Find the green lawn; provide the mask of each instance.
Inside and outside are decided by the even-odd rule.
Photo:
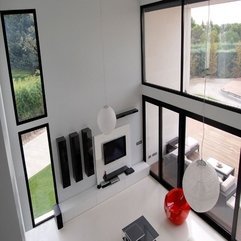
[[[53,209],[53,205],[56,204],[55,195],[54,190],[52,173],[51,166],[49,165],[36,174],[29,179],[29,184],[31,196],[34,218],[36,218],[52,210]]]

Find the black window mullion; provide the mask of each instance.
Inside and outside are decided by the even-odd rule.
[[[241,188],[241,149],[240,152],[239,165],[238,176],[236,192],[235,202],[234,211],[232,227],[231,238],[232,241],[236,240],[236,234],[238,222],[238,218],[240,206],[240,202]]]
[[[181,114],[179,116],[179,137],[178,154],[178,160],[177,177],[177,185],[178,187],[182,187],[182,180],[184,172],[185,158],[185,140],[186,124],[186,120],[185,115]]]
[[[163,158],[162,154],[163,138],[163,133],[162,135],[163,131],[162,132],[163,128],[163,109],[160,105],[159,107],[159,121],[158,119],[159,127],[159,131],[158,129],[159,133],[159,180],[162,177],[163,173],[163,161],[162,163]]]

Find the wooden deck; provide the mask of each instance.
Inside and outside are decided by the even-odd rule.
[[[187,120],[187,136],[190,136],[194,138],[199,142],[200,146],[199,155],[196,152],[187,157],[192,160],[195,160],[202,157],[205,161],[206,160],[211,157],[216,159],[219,161],[235,168],[235,172],[234,175],[237,176],[238,172],[239,162],[241,147],[241,138],[218,129],[208,125],[204,125],[200,122],[189,118]],[[151,167],[151,171],[158,175],[158,163],[154,163]],[[201,142],[203,137],[203,143]],[[202,151],[203,148],[203,153]]]
[[[237,176],[237,171],[239,166],[239,162],[241,146],[241,138],[218,129],[208,125],[204,125],[200,122],[196,121],[192,119],[188,118],[187,121],[187,136],[191,136],[197,140],[200,144],[200,154],[204,160],[206,160],[211,157],[217,159],[217,160],[235,168],[235,176]],[[202,144],[202,137],[204,136],[203,147]],[[202,151],[203,148],[203,153]]]

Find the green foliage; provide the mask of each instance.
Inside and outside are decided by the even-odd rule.
[[[211,49],[210,54],[209,73],[212,77],[225,78],[229,78],[234,77],[234,70],[237,74],[238,78],[238,74],[237,69],[236,70],[233,69],[234,64],[234,60],[236,59],[237,52],[233,50],[228,51],[226,50],[221,50]],[[205,74],[206,51],[202,49],[195,49],[191,51],[191,67],[190,71],[191,77],[203,77]],[[236,67],[240,69],[241,67]]]
[[[43,115],[44,113],[44,107],[43,100],[41,83],[40,76],[30,75],[26,73],[20,72],[15,71],[15,75],[13,75],[14,87],[15,97],[16,101],[17,111],[19,121],[27,120],[28,119]]]
[[[56,204],[56,202],[54,190],[52,173],[50,164],[46,167],[36,174],[29,179],[29,184],[31,197],[34,216],[34,218],[36,218],[52,210],[54,205]]]
[[[34,22],[33,14],[21,14],[5,15],[4,18],[5,27],[6,31],[8,48],[9,52],[11,67],[13,69],[19,69],[31,71],[32,75],[39,67],[38,52],[36,41],[35,25]]]
[[[195,50],[191,52],[191,64],[190,68],[191,76],[194,77],[203,77],[205,73],[204,74],[205,68],[205,56],[206,54],[204,50],[200,49],[199,50]]]
[[[232,76],[235,78],[241,77],[241,40],[238,45],[236,47],[236,57],[234,58],[232,72]]]
[[[191,77],[203,77],[205,68],[205,62],[209,63],[209,73],[211,77],[226,78],[232,78],[230,77],[241,78],[241,24],[237,23],[231,24],[215,25],[211,21],[209,25],[203,23],[199,25],[195,23],[194,19],[191,19],[191,26],[192,27],[191,34],[191,66],[190,73]],[[206,53],[208,49],[209,53]],[[209,58],[207,61],[207,56]]]
[[[193,25],[191,35],[191,40],[193,44],[201,44],[205,42],[206,40],[206,32],[205,28],[204,28],[200,25]]]
[[[210,53],[209,60],[209,74],[211,77],[215,77],[217,72],[217,45],[216,41],[217,35],[216,31],[213,31],[211,35],[210,42],[211,42],[210,47],[210,51],[209,55]]]

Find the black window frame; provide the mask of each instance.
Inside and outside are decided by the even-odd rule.
[[[17,126],[23,124],[37,120],[44,118],[48,116],[47,111],[46,98],[44,84],[44,80],[43,73],[41,56],[40,51],[39,35],[38,32],[37,17],[36,10],[34,9],[23,9],[19,10],[8,10],[0,11],[2,26],[4,41],[6,55],[8,68],[9,77],[10,81],[11,91],[16,122]],[[40,75],[40,79],[42,91],[43,103],[44,113],[41,115],[35,117],[20,121],[19,118],[17,110],[17,105],[15,96],[14,92],[13,79],[11,68],[10,59],[10,54],[8,50],[8,44],[6,31],[5,24],[4,16],[9,15],[14,15],[16,14],[33,14],[35,30],[36,40],[37,53],[38,57]]]
[[[184,161],[186,126],[186,118],[191,118],[234,135],[241,138],[241,130],[235,128],[214,120],[202,116],[186,110],[155,99],[148,96],[142,95],[143,117],[143,160],[146,161],[146,124],[146,110],[144,107],[146,103],[150,103],[160,107],[158,108],[165,108],[175,112],[179,113],[179,144],[178,155],[177,186],[182,188],[182,180],[184,173]],[[239,168],[238,172],[237,181],[236,198],[233,216],[233,221],[231,229],[231,234],[226,230],[207,214],[194,212],[205,221],[225,238],[228,240],[236,240],[236,233],[238,222],[238,217],[240,210],[239,205],[241,197],[240,198],[241,192],[241,148],[240,151]],[[149,174],[167,189],[171,190],[173,187],[163,179],[159,171],[159,176],[151,172]],[[159,130],[159,143],[162,143],[161,136],[161,130]],[[159,168],[161,171],[161,164],[162,166],[161,158],[159,158]],[[159,117],[159,127],[163,126],[162,125],[162,121]]]
[[[49,124],[48,123],[44,123],[46,124],[39,125],[32,128],[26,129],[22,131],[18,132],[19,142],[20,149],[22,158],[22,161],[24,173],[25,182],[27,190],[29,206],[31,215],[32,226],[35,227],[36,227],[45,222],[49,220],[54,217],[54,214],[38,223],[35,223],[35,219],[34,218],[32,202],[31,197],[30,189],[28,180],[27,169],[26,165],[24,152],[22,140],[21,136],[24,134],[43,128],[46,128],[47,133],[48,143],[50,158],[51,168],[53,180],[54,191],[56,202],[57,205],[59,203],[58,192],[57,194],[57,189],[54,166],[52,150],[51,145],[51,140],[50,135]]]
[[[208,2],[208,0],[162,0],[164,1],[159,1],[152,3],[140,6],[140,18],[141,40],[141,57],[142,85],[151,87],[171,93],[179,95],[190,99],[200,101],[198,102],[203,102],[203,98],[186,93],[183,89],[184,62],[184,51],[185,53],[184,44],[184,33],[185,29],[184,18],[184,11],[185,5],[193,3],[204,2]],[[181,58],[180,62],[181,66],[180,71],[180,91],[161,86],[147,82],[145,80],[145,28],[144,13],[158,10],[168,8],[175,7],[177,6],[181,6],[181,25],[180,23],[181,31],[181,43],[180,41],[181,49]],[[206,103],[217,107],[237,113],[241,114],[241,108],[239,108],[223,104],[224,103],[215,102],[208,99],[204,99]]]

